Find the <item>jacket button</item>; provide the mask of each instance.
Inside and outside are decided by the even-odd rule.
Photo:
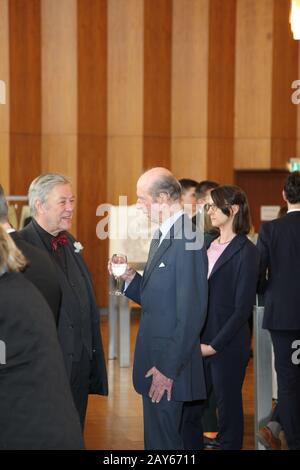
[[[73,329],[74,327],[73,323],[72,325],[71,323],[69,326],[70,329]]]

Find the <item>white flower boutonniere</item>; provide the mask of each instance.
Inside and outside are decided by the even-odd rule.
[[[75,253],[80,253],[81,250],[82,252],[83,248],[83,247],[81,243],[77,241],[75,241],[73,245],[74,245],[75,249],[75,251],[74,249]]]

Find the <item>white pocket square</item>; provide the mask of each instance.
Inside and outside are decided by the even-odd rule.
[[[165,267],[165,265],[162,261],[159,266],[159,268],[161,268]]]

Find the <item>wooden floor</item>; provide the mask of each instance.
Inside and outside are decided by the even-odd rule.
[[[132,383],[132,367],[128,368],[120,368],[117,360],[108,360],[108,367],[109,391],[109,397],[90,396],[89,401],[85,431],[85,441],[87,449],[98,450],[136,450],[143,449],[143,426],[141,400],[140,396],[134,391]],[[249,450],[254,449],[254,420],[253,416],[254,404],[253,371],[253,364],[251,359],[248,366],[243,392],[245,423],[244,444],[244,448]],[[131,323],[131,358],[133,352],[139,317],[132,314]],[[108,327],[107,320],[105,317],[102,322],[101,328],[105,351],[107,351],[108,333]]]

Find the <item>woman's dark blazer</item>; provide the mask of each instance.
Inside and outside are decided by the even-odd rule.
[[[249,348],[249,332],[248,319],[251,314],[255,300],[256,291],[259,269],[259,254],[257,249],[253,243],[244,235],[236,235],[224,251],[215,264],[209,278],[209,294],[207,319],[201,335],[201,343],[210,344],[218,353],[230,345],[234,345]]]
[[[84,444],[78,415],[74,405],[58,339],[53,315],[47,303],[36,287],[21,274],[17,273],[6,273],[0,277],[0,337],[3,353],[3,344],[5,353],[0,362],[0,449],[84,449]]]

